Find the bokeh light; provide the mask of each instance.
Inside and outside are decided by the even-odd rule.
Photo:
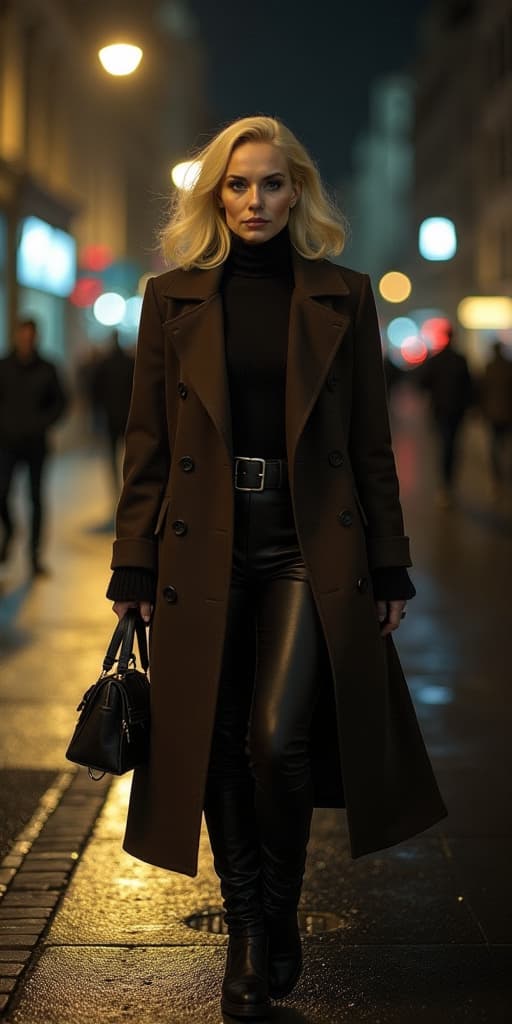
[[[505,296],[468,296],[459,303],[457,310],[457,316],[462,326],[468,329],[506,330],[512,327],[512,299]]]
[[[191,190],[195,185],[199,177],[201,169],[201,162],[193,160],[179,163],[172,168],[171,175],[174,185],[178,188],[184,190]]]
[[[428,355],[428,349],[424,341],[417,336],[412,336],[403,340],[400,349],[401,353],[405,362],[411,366],[419,365],[424,362]]]
[[[410,317],[399,317],[393,319],[388,325],[386,332],[390,343],[394,346],[400,347],[403,341],[409,337],[417,335],[417,325]]]
[[[392,271],[387,273],[380,279],[378,287],[382,298],[389,302],[398,303],[405,301],[410,296],[412,289],[411,281],[407,275],[397,271]]]
[[[450,219],[443,217],[429,217],[422,222],[419,229],[419,252],[424,259],[432,261],[449,260],[455,256],[457,249],[457,241],[455,225]]]
[[[139,47],[131,44],[121,43],[117,43],[106,46],[99,50],[98,56],[102,65],[109,74],[116,76],[124,76],[133,73],[139,65],[143,55],[143,50]]]
[[[96,272],[101,272],[113,262],[113,252],[110,246],[99,244],[91,244],[81,248],[79,259],[79,266],[85,269]]]
[[[86,308],[92,306],[103,290],[102,282],[97,278],[82,277],[78,279],[69,297],[72,304],[81,308]]]
[[[112,292],[105,292],[94,302],[93,311],[94,316],[98,322],[106,326],[116,326],[121,322],[125,314],[126,306],[126,301],[120,294]]]
[[[448,344],[452,325],[450,321],[444,317],[432,317],[425,320],[420,326],[420,335],[427,345],[431,353],[436,353],[442,350]]]
[[[131,331],[136,331],[139,325],[142,305],[142,297],[137,295],[138,296],[132,296],[126,300],[124,314],[120,322],[120,326]]]

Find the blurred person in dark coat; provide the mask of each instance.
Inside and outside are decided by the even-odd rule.
[[[9,506],[9,497],[15,470],[20,465],[26,465],[28,470],[32,511],[30,541],[30,555],[33,574],[40,575],[46,573],[40,561],[40,545],[43,522],[43,474],[48,451],[47,432],[62,416],[67,406],[66,396],[54,365],[40,356],[37,350],[37,325],[33,319],[19,321],[15,331],[13,351],[0,361],[0,518],[4,532],[0,542],[0,563],[7,560],[14,529]]]
[[[92,398],[95,408],[102,418],[107,438],[116,500],[118,496],[121,481],[118,460],[119,448],[124,438],[131,398],[134,364],[134,359],[119,345],[118,331],[113,331],[110,350],[93,369],[92,382]]]
[[[445,508],[451,504],[457,466],[458,446],[458,436],[466,411],[474,400],[474,388],[466,358],[453,348],[454,332],[453,328],[450,324],[447,329],[447,343],[440,352],[430,357],[416,372],[416,383],[430,394],[432,413],[439,440],[440,452],[440,468],[441,486],[438,493],[438,503]]]
[[[510,479],[510,458],[509,445],[512,434],[512,362],[506,358],[502,344],[497,338],[493,345],[493,355],[486,367],[480,386],[480,398],[481,408],[488,425],[490,437],[490,463],[496,493],[499,494],[506,479]],[[509,462],[506,466],[507,454]]]

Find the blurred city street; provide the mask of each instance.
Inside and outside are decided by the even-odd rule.
[[[479,418],[465,423],[456,501],[449,509],[436,505],[435,451],[422,401],[407,387],[393,397],[393,429],[407,531],[411,537],[416,592],[396,641],[449,814],[441,825],[407,843],[355,861],[349,858],[343,814],[332,811],[316,811],[302,902],[306,969],[293,995],[274,1008],[271,1020],[285,1024],[396,1024],[400,1022],[499,1024],[509,1020],[512,1003],[512,825],[511,818],[512,778],[509,632],[512,538],[511,491],[495,498],[487,462],[487,442]],[[2,568],[0,603],[0,751],[0,798],[5,826],[0,838],[3,857],[36,810],[40,796],[52,784],[64,794],[53,833],[51,810],[39,840],[39,865],[49,865],[45,883],[33,883],[34,869],[23,864],[23,848],[0,872],[0,1002],[9,1024],[89,1024],[90,1020],[161,1024],[221,1021],[219,1001],[226,937],[190,926],[186,919],[221,907],[206,835],[202,837],[199,876],[193,879],[152,868],[124,854],[120,848],[130,778],[115,780],[107,795],[80,771],[76,777],[64,754],[83,690],[95,679],[115,620],[104,594],[109,575],[111,519],[108,466],[97,453],[86,451],[55,456],[50,472],[50,523],[45,558],[52,575],[27,583],[24,550],[25,507],[20,480],[15,495],[22,522],[12,562]],[[41,920],[51,920],[39,943],[27,939]]]

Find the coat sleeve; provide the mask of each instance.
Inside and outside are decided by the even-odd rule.
[[[363,275],[363,283],[355,324],[352,411],[349,440],[349,450],[357,489],[367,520],[367,546],[370,570],[391,566],[411,566],[409,539],[405,535],[394,456],[392,449],[381,342],[375,303],[368,275]]]
[[[147,284],[143,302],[136,354],[132,397],[125,435],[125,455],[123,467],[123,486],[116,514],[116,539],[113,546],[112,569],[123,566],[156,570],[157,546],[154,531],[162,498],[168,478],[171,458],[169,447],[165,397],[165,374],[164,341],[161,319],[152,278]]]

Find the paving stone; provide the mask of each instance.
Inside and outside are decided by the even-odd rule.
[[[5,977],[0,977],[0,993],[8,993],[12,992],[16,984],[16,979]]]
[[[71,870],[74,862],[70,859],[58,859],[54,858],[50,859],[33,858],[29,855],[25,860],[20,870],[20,874],[24,875],[28,872],[67,872]]]
[[[72,855],[71,852],[66,859],[62,852],[50,848],[46,850],[39,851],[34,848],[25,859],[25,863],[46,862],[65,862],[68,867],[68,862]]]
[[[5,868],[0,868],[0,884],[7,886],[11,881],[15,874],[15,868],[3,867]]]
[[[12,950],[0,949],[0,963],[12,962],[23,963],[31,956],[31,950],[25,950],[21,949],[17,950]]]
[[[32,931],[38,929],[42,930],[45,926],[45,920],[40,918],[24,918],[19,920],[4,919],[0,919],[0,934],[4,935],[13,932],[20,932]]]
[[[24,970],[26,964],[13,962],[11,963],[2,962],[0,958],[0,976],[5,977],[18,977],[20,973]]]
[[[7,949],[28,948],[34,946],[38,940],[40,935],[40,931],[22,932],[21,931],[16,934],[0,934],[0,947],[3,947]]]
[[[47,919],[50,914],[50,909],[46,908],[32,906],[30,907],[17,907],[3,906],[0,903],[0,921],[13,920],[21,920],[29,917],[33,919]]]
[[[60,893],[45,892],[30,890],[22,891],[14,891],[11,889],[0,904],[3,908],[16,906],[21,907],[29,907],[36,906],[48,908],[53,908],[60,897]]]
[[[16,876],[12,883],[12,888],[18,891],[22,889],[38,890],[55,889],[62,889],[66,883],[68,876],[68,872],[63,871],[58,873],[44,872],[19,872]]]
[[[17,869],[23,862],[23,856],[19,855],[9,854],[4,857],[2,863],[2,868],[12,868]]]
[[[9,1001],[9,996],[5,995],[0,995],[0,1011],[3,1011],[6,1007]]]

